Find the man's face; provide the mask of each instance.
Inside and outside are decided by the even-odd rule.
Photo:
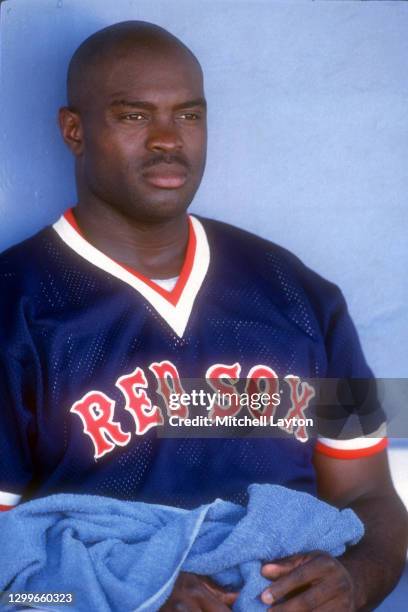
[[[206,151],[206,111],[201,71],[194,61],[180,49],[165,53],[133,50],[105,62],[94,71],[89,83],[86,108],[80,112],[83,134],[83,148],[78,157],[78,181],[81,194],[94,196],[127,216],[146,222],[175,217],[186,210],[198,188],[204,171]]]

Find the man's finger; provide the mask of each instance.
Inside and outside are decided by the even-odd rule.
[[[219,598],[212,595],[207,596],[209,597],[203,597],[200,599],[201,605],[201,612],[230,612],[230,607],[226,603],[222,602]]]
[[[294,567],[293,565],[272,563],[267,563],[261,568],[261,573],[264,577],[272,580],[276,580],[281,577],[286,575],[291,572]]]
[[[239,596],[239,592],[222,592],[218,597],[219,600],[224,604],[228,606],[232,606],[235,602]]]
[[[347,612],[351,612],[351,608],[346,607],[345,602],[343,607],[342,602],[335,597],[333,597],[333,592],[325,589],[323,590],[319,588],[319,584],[295,596],[282,603],[273,605],[267,610],[270,612],[309,612],[312,610],[315,612],[331,612],[336,611]]]
[[[294,591],[309,584],[315,580],[320,580],[330,569],[328,562],[325,558],[315,557],[297,567],[286,575],[281,577],[272,585],[263,591],[261,598],[265,604],[270,605]]]
[[[224,589],[208,579],[205,580],[205,585],[208,590],[220,601],[226,605],[230,606],[234,604],[239,595],[239,592],[225,591]]]
[[[298,554],[270,563],[265,563],[262,567],[261,574],[265,577],[272,580],[276,580],[282,576],[284,576],[291,572],[295,568],[310,560],[314,554]]]

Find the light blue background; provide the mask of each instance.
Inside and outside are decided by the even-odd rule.
[[[200,59],[206,75],[206,91],[209,104],[209,156],[205,178],[193,205],[193,211],[247,228],[287,247],[323,275],[338,283],[344,291],[369,361],[378,377],[408,377],[407,204],[408,182],[408,2],[328,2],[253,0],[152,0],[8,0],[1,5],[0,175],[0,251],[54,220],[69,205],[75,202],[72,159],[62,144],[56,124],[56,110],[64,101],[66,63],[77,45],[92,32],[114,22],[129,19],[151,20],[171,30],[190,46]],[[406,609],[407,576],[380,610],[385,611]],[[400,456],[392,471],[406,473]],[[407,493],[402,483],[400,493]]]
[[[193,205],[193,210],[250,229],[291,249],[310,266],[342,286],[369,361],[378,376],[405,377],[408,372],[407,246],[408,140],[408,3],[399,2],[318,2],[228,1],[34,0],[8,0],[1,5],[1,89],[0,250],[20,240],[56,218],[62,210],[75,201],[72,160],[62,144],[56,124],[56,108],[64,102],[65,65],[76,46],[90,33],[108,24],[131,18],[153,21],[171,30],[189,45],[201,60],[206,76],[206,91],[209,104],[209,159],[205,178]]]

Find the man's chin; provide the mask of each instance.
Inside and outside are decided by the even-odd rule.
[[[159,215],[169,215],[176,216],[187,210],[196,192],[196,189],[193,191],[185,185],[183,187],[170,189],[158,188],[146,190],[144,200],[138,200],[143,202],[143,207],[147,213],[152,213],[154,216]]]
[[[171,197],[171,194],[163,194],[162,196],[151,199],[145,199],[142,208],[139,204],[135,204],[129,212],[132,217],[140,221],[150,222],[168,220],[176,218],[184,214],[187,210],[191,202],[192,198],[187,200],[185,199],[181,200],[175,197]]]

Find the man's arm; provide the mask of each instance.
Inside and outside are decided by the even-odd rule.
[[[393,486],[389,469],[387,452],[383,451],[371,457],[349,460],[338,459],[316,454],[315,463],[318,479],[318,493],[321,498],[339,507],[350,506],[361,519],[365,527],[365,535],[359,544],[351,548],[340,558],[355,582],[357,610],[378,605],[396,585],[403,570],[406,557],[408,541],[408,530],[407,513]]]
[[[306,610],[371,610],[382,601],[395,586],[404,567],[408,538],[407,513],[392,484],[386,450],[373,456],[350,460],[338,459],[315,453],[315,465],[318,482],[318,493],[320,498],[338,507],[351,507],[365,524],[365,535],[357,545],[349,549],[342,557],[335,559],[324,553],[313,552],[309,555],[296,555],[285,561],[265,565],[262,574],[277,581],[264,592],[263,599],[267,602],[266,592],[272,596],[274,601],[289,595],[288,602],[273,606],[272,610],[285,612]],[[298,595],[292,593],[299,588]]]

